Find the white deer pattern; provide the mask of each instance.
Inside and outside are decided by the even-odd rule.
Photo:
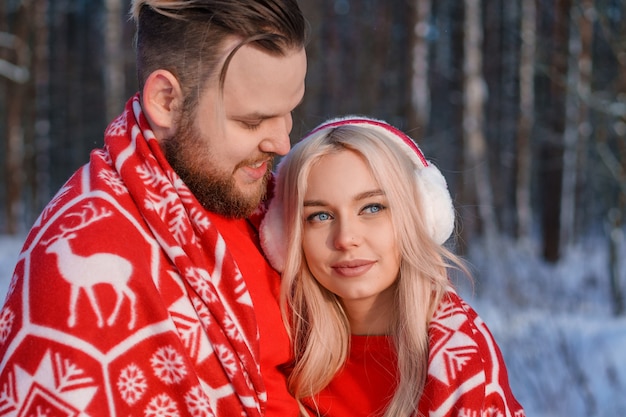
[[[101,219],[111,216],[113,212],[104,208],[98,210],[93,202],[89,202],[80,213],[71,213],[66,217],[79,217],[80,221],[78,225],[71,227],[64,225],[59,226],[61,233],[43,242],[47,246],[46,253],[55,254],[60,275],[71,287],[69,306],[69,315],[67,323],[69,327],[75,327],[77,318],[77,307],[80,291],[84,291],[97,318],[98,327],[104,327],[104,320],[103,315],[94,292],[94,287],[98,284],[108,284],[113,287],[117,297],[115,307],[105,323],[111,327],[116,321],[125,297],[130,301],[130,319],[127,328],[132,329],[135,325],[136,314],[135,307],[135,295],[128,285],[133,269],[131,262],[121,256],[110,253],[98,253],[87,256],[78,255],[74,253],[70,244],[71,240],[77,236],[76,232]]]

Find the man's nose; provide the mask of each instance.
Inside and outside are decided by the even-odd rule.
[[[289,134],[292,128],[292,118],[291,113],[284,116],[276,118],[270,121],[270,126],[265,139],[261,142],[260,147],[263,152],[272,153],[279,155],[286,155],[289,151],[291,146]]]

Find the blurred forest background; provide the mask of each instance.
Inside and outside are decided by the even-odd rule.
[[[568,246],[590,236],[600,237],[609,246],[613,312],[624,313],[624,298],[618,260],[626,210],[626,1],[617,0],[299,0],[310,25],[309,62],[305,100],[295,113],[292,141],[328,117],[358,113],[384,119],[408,132],[446,175],[459,212],[460,250],[475,238],[483,239],[495,254],[502,235],[522,243],[531,239],[540,242],[540,256],[549,263],[557,263]],[[101,145],[105,126],[122,111],[125,102],[136,90],[133,43],[134,27],[128,16],[130,0],[2,0],[0,7],[0,136],[2,181],[0,185],[0,234],[24,234],[47,202],[74,170],[87,161],[90,150]]]

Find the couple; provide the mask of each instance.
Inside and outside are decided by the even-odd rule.
[[[103,149],[93,150],[89,163],[75,173],[42,212],[24,243],[0,318],[0,415],[290,416],[429,415],[434,416],[525,415],[510,391],[501,354],[483,321],[454,293],[446,276],[448,267],[464,267],[443,245],[453,230],[454,214],[444,179],[408,136],[382,121],[352,117],[329,121],[314,130],[290,151],[291,112],[303,98],[306,68],[305,21],[295,0],[212,0],[198,1],[134,0],[132,10],[137,23],[137,63],[140,91],[106,130]],[[272,158],[286,153],[275,179],[271,171]]]

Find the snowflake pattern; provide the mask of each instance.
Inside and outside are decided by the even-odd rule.
[[[237,373],[238,369],[234,355],[228,348],[223,345],[219,344],[215,345],[215,349],[221,363],[224,367],[227,373],[231,379]]]
[[[146,391],[147,385],[146,379],[141,369],[136,364],[132,363],[120,372],[117,383],[117,387],[122,398],[127,404],[131,406],[141,399]]]
[[[462,408],[458,413],[458,417],[482,417],[480,416],[479,416],[477,411],[465,408]]]
[[[197,297],[190,297],[194,307],[201,322],[204,327],[209,329],[212,324],[213,319],[210,311],[204,303]]]
[[[181,199],[185,204],[189,204],[193,205],[196,200],[195,196],[191,192],[179,176],[173,171],[167,171],[166,174],[169,184],[174,188]]]
[[[98,177],[104,181],[117,196],[124,194],[128,192],[126,187],[123,182],[121,177],[114,171],[102,171],[98,173]]]
[[[192,417],[215,417],[215,415],[212,411],[212,409],[209,398],[204,393],[200,386],[196,386],[189,390],[185,396],[185,401],[187,410]]]
[[[15,315],[9,307],[5,307],[0,313],[0,344],[4,344],[8,337],[11,331],[15,317]]]
[[[165,393],[159,395],[152,398],[145,410],[143,414],[147,417],[179,417],[180,415],[175,401]]]
[[[73,187],[67,183],[57,192],[57,193],[43,210],[41,214],[38,218],[36,222],[37,226],[41,225],[42,222],[50,217],[52,213],[56,211],[56,207],[63,198]]]
[[[150,186],[157,194],[154,194],[161,197],[165,195],[175,194],[174,188],[168,178],[166,174],[161,171],[155,166],[148,164],[137,166],[136,171],[142,181],[146,186]]]
[[[150,360],[154,373],[161,381],[168,385],[174,384],[180,382],[187,373],[184,361],[181,355],[171,346],[166,346],[157,350],[157,353],[153,354]]]
[[[105,132],[105,136],[123,136],[127,133],[126,126],[126,112],[124,112],[114,120],[107,128]]]
[[[210,284],[211,277],[207,271],[199,268],[190,267],[185,270],[185,278],[204,301],[210,303],[214,303],[219,301],[212,286]]]
[[[243,341],[242,333],[239,330],[235,323],[231,318],[232,317],[228,316],[224,318],[223,323],[224,328],[229,338],[239,341]]]
[[[483,411],[483,417],[504,417],[504,415],[501,411],[501,410],[494,406],[492,406]]]
[[[200,233],[206,232],[209,228],[211,224],[209,219],[203,211],[193,206],[189,214],[191,220],[197,229]]]
[[[113,167],[113,163],[110,152],[109,151],[108,145],[105,144],[102,149],[94,150],[94,155],[96,155],[104,161],[108,166]]]
[[[144,207],[148,210],[155,211],[161,218],[168,219],[168,227],[169,231],[177,241],[183,244],[190,243],[194,236],[190,231],[190,226],[185,208],[181,203],[183,196],[178,194],[168,177],[156,168],[150,165],[143,165],[136,168],[138,174],[145,184],[149,185],[153,189],[148,189],[145,196]]]
[[[196,236],[192,233],[190,233],[190,225],[187,216],[185,207],[181,204],[177,203],[169,206],[169,211],[168,216],[172,218],[169,220],[168,225],[170,231],[178,241],[184,244],[189,243],[196,243]]]

